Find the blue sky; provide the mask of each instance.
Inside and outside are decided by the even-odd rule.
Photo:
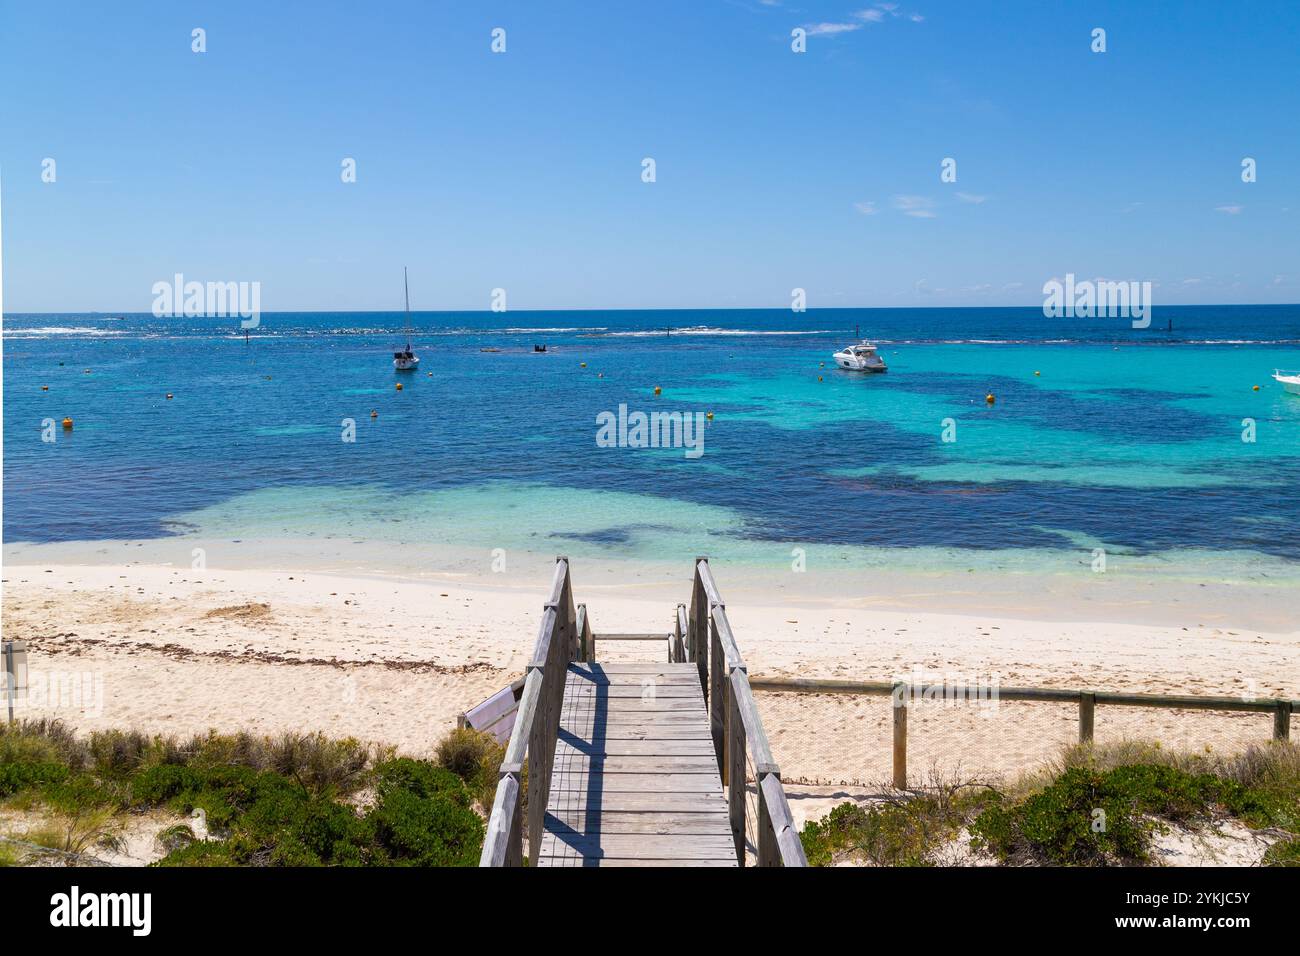
[[[784,307],[801,286],[811,307],[1040,305],[1042,283],[1062,274],[1155,282],[1155,303],[1300,302],[1300,3],[810,2],[747,0],[644,3],[25,3],[0,1],[0,170],[2,174],[5,311],[149,311],[153,283],[183,272],[187,279],[261,282],[263,310],[398,308],[402,264],[409,265],[415,309],[487,309],[492,288],[506,288],[510,309]],[[1258,182],[1241,182],[1242,157],[1257,159]],[[807,53],[792,53],[790,31],[808,29]],[[340,182],[343,158],[357,160],[357,183]],[[191,52],[192,28],[207,30],[207,53]],[[490,52],[492,28],[506,29],[506,53]],[[940,182],[941,161],[956,159],[957,182]],[[1106,53],[1090,51],[1093,28],[1106,29]],[[641,182],[642,158],[655,159],[657,182]],[[41,182],[44,158],[56,160],[56,183]]]

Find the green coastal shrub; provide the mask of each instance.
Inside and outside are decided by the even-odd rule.
[[[454,777],[462,791],[459,795],[446,792],[423,796],[406,789],[390,789],[368,815],[377,840],[385,850],[388,864],[417,866],[476,866],[481,852],[485,829],[481,818],[468,806],[469,800],[459,779]]]
[[[1152,817],[1181,824],[1211,815],[1213,808],[1241,790],[1240,785],[1205,773],[1194,774],[1166,764],[1140,764],[1101,771],[1084,766],[1071,766],[1051,784],[1016,803],[991,806],[982,812],[970,826],[973,847],[989,850],[1003,860],[1044,862],[1063,865],[1103,865],[1147,862],[1151,839],[1157,826]]]
[[[65,765],[46,761],[10,761],[0,763],[0,797],[7,797],[29,788],[45,787],[59,783],[67,779],[71,772]]]
[[[435,757],[440,766],[454,773],[465,781],[474,797],[485,811],[489,811],[494,801],[500,766],[504,760],[505,749],[491,734],[469,728],[459,728],[451,732],[438,746]]]
[[[57,812],[48,837],[60,845],[96,846],[121,827],[120,811],[163,807],[183,817],[202,809],[209,839],[198,839],[190,825],[179,822],[159,835],[163,866],[476,865],[486,828],[473,803],[488,779],[494,782],[502,751],[490,737],[462,730],[438,748],[437,761],[392,756],[390,751],[316,734],[283,734],[277,737],[209,733],[183,741],[128,731],[101,731],[79,739],[59,721],[29,721],[0,727],[0,800],[12,808]],[[375,795],[364,813],[339,798],[373,785]]]
[[[1261,862],[1266,866],[1300,867],[1300,839],[1289,839],[1276,843],[1268,849]]]
[[[800,834],[810,866],[831,866],[838,855],[849,854],[877,866],[924,866],[933,864],[932,854],[938,847],[954,838],[971,814],[995,800],[997,795],[985,788],[962,791],[948,787],[904,799],[871,805],[847,803],[837,806],[822,820],[808,823]]]

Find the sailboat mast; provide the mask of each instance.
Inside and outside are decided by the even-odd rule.
[[[406,352],[411,352],[411,330],[409,304],[409,284],[407,276],[407,269],[404,265],[404,282],[405,304],[405,325],[407,336]]]

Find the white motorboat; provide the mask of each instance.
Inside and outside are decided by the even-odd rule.
[[[887,366],[883,359],[877,354],[877,347],[865,341],[858,344],[848,346],[832,355],[838,367],[849,371],[882,372],[887,371]]]
[[[1282,385],[1286,392],[1300,395],[1300,371],[1294,370],[1288,370],[1276,369],[1272,377]]]
[[[409,307],[409,284],[407,280],[407,272],[404,266],[405,316],[406,346],[404,350],[394,351],[393,356],[393,363],[396,371],[411,371],[417,369],[419,364],[419,359],[413,352],[411,346],[411,327]]]

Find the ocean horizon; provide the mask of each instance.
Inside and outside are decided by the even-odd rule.
[[[1300,474],[1300,402],[1270,379],[1273,368],[1300,366],[1300,305],[1161,307],[1146,330],[1123,318],[1046,319],[1040,309],[580,310],[411,314],[418,373],[394,373],[390,352],[404,342],[401,312],[264,313],[246,338],[237,318],[157,318],[150,314],[50,313],[5,316],[5,542],[13,543],[197,537],[242,539],[327,536],[484,549],[575,550],[593,557],[663,561],[710,551],[744,563],[788,562],[795,548],[861,567],[881,564],[936,570],[981,564],[1088,569],[1098,554],[1174,560],[1188,572],[1250,577],[1300,563],[1300,504],[1292,493]],[[597,417],[620,410],[709,417],[696,460],[676,448],[599,447]],[[867,377],[836,369],[830,355],[857,334],[878,344],[890,371]],[[48,424],[72,417],[71,431]]]

